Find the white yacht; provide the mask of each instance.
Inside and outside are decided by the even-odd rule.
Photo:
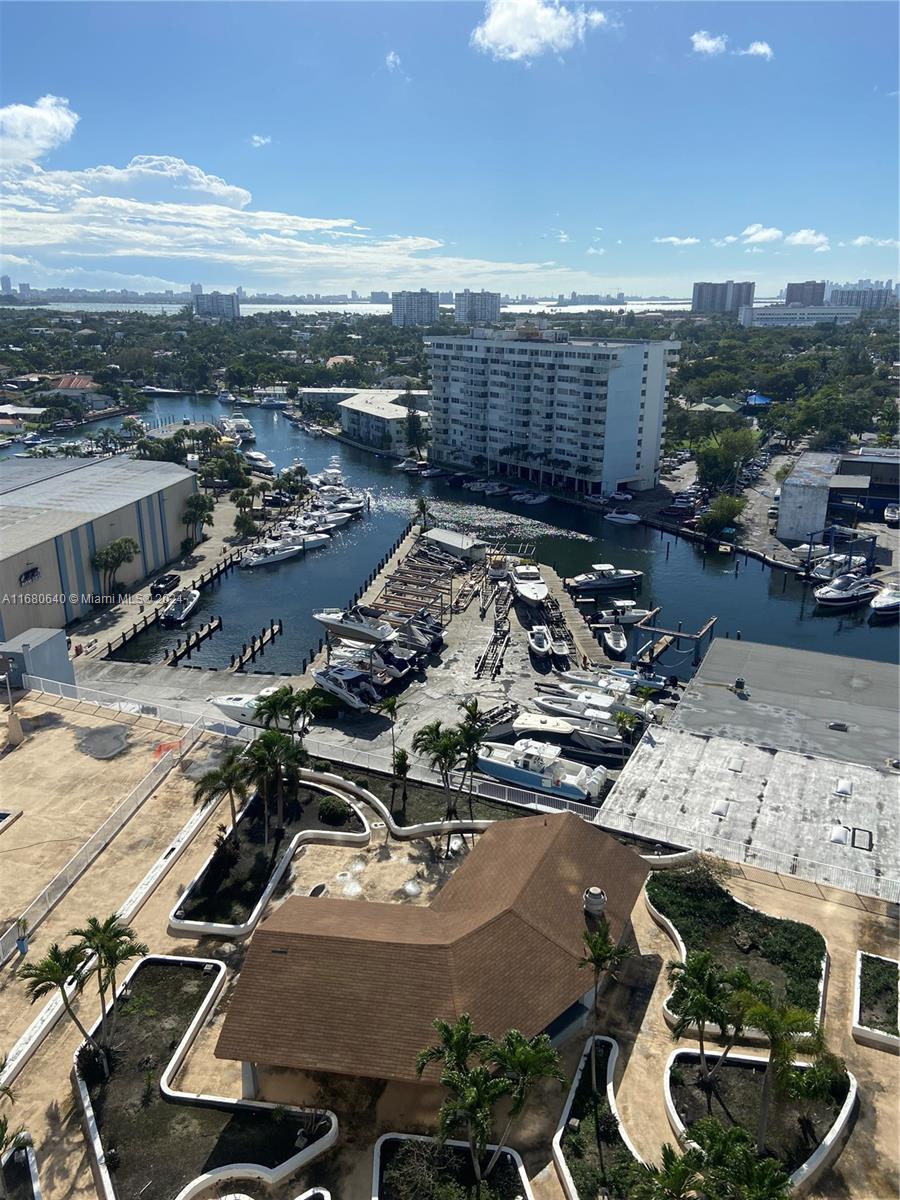
[[[329,545],[331,539],[327,533],[317,531],[289,530],[279,529],[278,534],[278,539],[281,544],[298,546],[303,552],[323,548]]]
[[[396,636],[396,631],[390,624],[376,617],[364,614],[355,609],[346,610],[335,608],[316,610],[311,615],[330,632],[340,637],[359,642],[378,643],[393,640]]]
[[[810,573],[813,579],[827,581],[834,579],[843,574],[848,574],[864,570],[868,561],[865,556],[835,553],[827,555],[819,559],[815,566]]]
[[[478,759],[478,769],[489,776],[514,785],[580,801],[598,798],[607,776],[606,770],[600,766],[592,768],[562,757],[560,746],[529,739],[522,739],[511,746],[503,743],[482,742]]]
[[[621,508],[616,508],[603,514],[603,520],[613,523],[627,525],[640,523],[641,517],[637,514]]]
[[[512,589],[515,597],[530,606],[536,607],[544,603],[548,598],[549,590],[537,567],[533,565],[520,563],[513,568],[510,576]]]
[[[795,557],[805,561],[809,559],[816,561],[829,555],[831,550],[825,545],[804,543],[793,548],[791,552]]]
[[[236,403],[234,395],[228,390],[217,392],[216,399],[220,404],[233,406]]]
[[[605,563],[591,565],[591,571],[574,576],[568,581],[572,590],[585,591],[610,590],[625,586],[636,586],[643,579],[643,572],[637,570],[622,568],[616,568],[613,564]]]
[[[609,602],[612,607],[600,611],[597,618],[602,622],[612,624],[618,623],[623,626],[634,625],[651,615],[651,610],[637,607],[636,601],[614,599]]]
[[[814,596],[818,605],[828,608],[850,608],[869,603],[879,589],[878,585],[870,580],[851,575],[845,574],[814,590]]]
[[[615,658],[623,658],[627,651],[627,637],[621,625],[614,624],[606,626],[602,630],[601,637],[604,648],[609,656]]]
[[[540,624],[532,627],[527,633],[527,639],[529,650],[538,658],[545,658],[551,653],[551,641],[549,631],[545,625]]]
[[[160,610],[159,619],[160,623],[167,626],[184,624],[196,608],[200,600],[200,591],[193,588],[184,588],[176,591],[166,605]]]
[[[256,438],[256,434],[253,426],[249,420],[238,411],[232,413],[230,421],[234,431],[241,439],[242,444],[255,442]]]
[[[359,710],[368,709],[381,699],[381,694],[372,682],[370,676],[365,672],[350,666],[337,665],[313,672],[313,678],[318,686],[341,700],[351,708]]]
[[[870,601],[869,606],[874,617],[881,617],[896,616],[900,611],[900,588],[896,585],[889,585],[882,588]]]
[[[267,474],[274,474],[275,470],[275,464],[264,453],[257,451],[248,451],[244,456],[251,468],[259,472]]]
[[[216,706],[225,716],[242,724],[257,726],[261,726],[262,722],[256,717],[256,708],[259,701],[279,690],[278,686],[270,686],[255,694],[234,694],[208,697],[208,701]],[[285,730],[291,728],[286,720],[280,719],[275,727]]]
[[[239,564],[241,568],[250,569],[274,564],[299,555],[303,549],[303,545],[291,544],[281,540],[264,542],[244,552]]]

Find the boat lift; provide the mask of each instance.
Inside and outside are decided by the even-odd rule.
[[[877,546],[877,534],[865,534],[848,539],[843,536],[849,528],[834,523],[821,530],[810,532],[807,542],[809,549],[801,570],[802,574],[809,575],[817,561],[813,556],[813,546],[827,544],[831,555],[846,553],[848,559],[852,556],[863,556],[866,560],[866,573],[870,575],[874,571]],[[842,546],[847,549],[836,550],[837,537],[842,537]]]

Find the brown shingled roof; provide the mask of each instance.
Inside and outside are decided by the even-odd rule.
[[[583,892],[590,885],[601,885],[608,894],[607,916],[614,940],[622,937],[648,871],[640,856],[570,812],[498,822],[490,827],[429,907],[292,896],[256,929],[216,1046],[216,1056],[272,1066],[403,1080],[415,1079],[415,1055],[434,1040],[432,1022],[437,1016],[450,1021],[469,1011],[478,1030],[497,1036],[514,1026],[530,1036],[540,1032],[589,990],[591,978],[577,966],[583,952]]]

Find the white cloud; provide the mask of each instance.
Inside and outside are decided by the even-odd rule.
[[[70,109],[68,100],[49,94],[38,99],[34,105],[11,104],[0,109],[0,160],[7,166],[35,161],[69,140],[72,136],[80,117]]]
[[[600,9],[568,6],[558,0],[487,0],[483,21],[472,31],[471,44],[480,51],[489,54],[496,60],[528,62],[547,52],[562,54],[583,41],[588,31],[608,24],[608,17]]]
[[[605,248],[592,246],[587,249],[586,252],[587,255],[598,256],[603,256],[606,252]]]
[[[900,244],[897,239],[889,238],[878,238],[868,235],[860,235],[845,244],[844,242],[838,243],[842,246],[863,247],[897,248]]]
[[[712,238],[711,240],[712,244],[718,247],[728,246],[739,240],[735,235],[727,235],[721,238]]]
[[[654,243],[671,245],[677,247],[695,245],[701,242],[699,238],[690,236],[686,237],[671,236],[657,237],[652,238]]]
[[[755,223],[745,227],[740,236],[744,244],[750,244],[767,243],[780,240],[783,236],[783,231],[774,227],[765,227],[760,223]]]
[[[565,230],[555,230],[554,235],[557,241],[564,244],[571,241],[570,235]]]
[[[252,147],[257,148],[270,144],[272,140],[270,136],[258,134],[253,134],[250,139],[250,143]]]
[[[768,61],[774,57],[774,53],[768,42],[764,41],[754,41],[746,48],[735,52],[740,56],[747,56],[763,58]]]
[[[712,56],[723,54],[727,48],[728,36],[724,34],[715,35],[705,30],[700,30],[693,33],[690,38],[693,51],[701,55]]]
[[[758,246],[752,246],[747,248],[744,252],[747,254],[760,254],[764,253],[763,249]]]
[[[809,228],[804,228],[785,236],[785,244],[791,246],[810,247],[820,251],[826,251],[830,248],[828,235]]]

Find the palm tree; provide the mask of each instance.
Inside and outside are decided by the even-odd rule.
[[[667,1004],[677,1018],[672,1030],[673,1038],[678,1040],[696,1024],[700,1059],[701,1078],[704,1085],[708,1084],[710,1076],[705,1043],[706,1028],[711,1024],[718,1026],[724,1038],[726,1029],[728,989],[724,971],[709,951],[690,951],[684,962],[671,962],[668,968],[668,980],[675,986]]]
[[[73,1010],[67,989],[73,983],[79,991],[83,985],[82,969],[88,956],[87,950],[80,946],[62,947],[54,941],[50,946],[45,957],[37,962],[24,964],[18,970],[19,978],[27,981],[26,992],[32,1004],[54,991],[58,991],[67,1015],[71,1018],[84,1039],[99,1055],[106,1074],[108,1074],[108,1067],[105,1053],[91,1035]]]
[[[0,1083],[0,1100],[7,1099],[11,1104],[15,1103],[15,1099],[12,1086]],[[1,1078],[7,1066],[8,1056],[5,1054],[0,1057],[0,1076]]]
[[[394,751],[392,758],[392,763],[394,779],[402,783],[401,803],[404,822],[406,817],[407,793],[407,781],[410,765],[409,755],[405,749],[401,748]]]
[[[296,691],[289,689],[290,693],[284,704],[284,715],[288,723],[292,735],[302,741],[308,731],[313,718],[325,708],[325,700],[313,687]]]
[[[630,1194],[633,1200],[683,1200],[697,1196],[702,1180],[698,1169],[700,1155],[689,1152],[681,1156],[671,1144],[665,1143],[662,1148],[660,1165],[644,1167],[637,1182],[633,1186]]]
[[[480,1065],[467,1070],[447,1067],[442,1075],[441,1083],[449,1091],[438,1113],[437,1138],[442,1144],[455,1132],[461,1123],[465,1127],[476,1184],[475,1197],[481,1196],[482,1175],[481,1163],[491,1135],[494,1106],[500,1098],[509,1093],[510,1085],[506,1079],[496,1076],[486,1066]]]
[[[487,1056],[487,1061],[500,1070],[501,1076],[509,1082],[512,1101],[506,1124],[495,1151],[484,1172],[485,1177],[489,1176],[501,1154],[513,1121],[523,1111],[530,1092],[535,1083],[544,1078],[557,1079],[563,1088],[566,1082],[561,1070],[559,1055],[547,1034],[541,1034],[529,1039],[516,1029],[509,1029],[501,1040],[495,1044]]]
[[[384,715],[389,719],[392,751],[392,761],[396,753],[395,736],[395,727],[396,719],[399,709],[403,706],[403,702],[396,696],[387,696],[375,705],[376,711]]]
[[[464,785],[467,772],[469,777],[469,819],[474,820],[473,796],[474,790],[474,772],[477,768],[480,751],[485,736],[487,721],[480,708],[477,697],[472,697],[458,704],[464,718],[456,728],[460,746],[462,773],[460,792]]]
[[[107,990],[111,987],[115,988],[115,974],[119,966],[132,958],[148,954],[148,946],[138,942],[133,929],[122,923],[117,914],[113,913],[102,921],[92,915],[84,926],[70,930],[68,935],[79,939],[78,949],[85,951],[89,957],[87,969],[83,974],[84,979],[92,972],[96,972],[101,1010],[101,1042],[106,1051],[111,1048],[115,1017],[110,1021],[106,997]],[[113,989],[112,1002],[114,1008],[117,993]]]
[[[416,498],[415,509],[415,514],[416,522],[424,533],[429,527],[429,525],[434,523],[434,516],[432,511],[425,496],[420,496]]]
[[[814,1014],[774,996],[770,987],[760,987],[758,997],[747,1007],[746,1018],[752,1027],[761,1031],[769,1040],[769,1053],[764,1076],[757,1132],[757,1154],[764,1154],[773,1093],[776,1086],[788,1086],[792,1072],[794,1058],[799,1051],[815,1055],[824,1052],[825,1044]]]
[[[129,926],[123,924],[116,918],[109,918],[105,924],[107,931],[107,941],[103,956],[104,967],[108,977],[111,995],[110,1045],[114,1045],[115,1031],[119,1015],[118,970],[133,959],[146,956],[149,952],[149,948],[145,943],[138,941],[134,930]]]
[[[756,1155],[751,1136],[747,1130],[738,1125],[726,1127],[714,1118],[706,1117],[691,1126],[689,1136],[691,1145],[687,1153],[693,1157],[699,1155],[699,1163],[703,1178],[703,1194],[725,1198],[738,1197],[742,1200],[786,1200],[791,1193],[788,1176],[776,1159],[769,1158],[761,1159]]]
[[[288,685],[284,685],[257,699],[255,707],[255,716],[265,729],[270,729],[273,725],[277,728],[283,722],[287,723],[287,711],[293,695],[293,689]]]
[[[6,1200],[8,1193],[1,1161],[7,1153],[19,1148],[24,1142],[24,1131],[20,1129],[14,1131],[10,1128],[8,1116],[0,1115],[0,1200]]]
[[[271,744],[270,736],[276,731],[268,731],[250,745],[245,753],[244,757],[247,782],[256,789],[262,799],[264,827],[264,846],[268,848],[269,832],[269,808],[272,786],[280,774],[281,766],[280,756],[276,747]]]
[[[247,798],[246,762],[240,749],[234,748],[227,752],[219,766],[205,773],[195,785],[193,797],[195,804],[206,804],[218,799],[223,795],[228,795],[231,815],[231,835],[238,844],[237,800],[243,805]]]
[[[585,946],[585,953],[579,963],[580,967],[590,969],[593,973],[593,1037],[597,1037],[599,1021],[599,993],[601,978],[604,974],[614,981],[618,976],[619,967],[632,955],[631,947],[615,944],[610,935],[608,923],[605,917],[601,917],[596,923],[596,928],[583,930],[582,935]],[[595,1094],[597,1090],[596,1067],[596,1050],[592,1043],[591,1064],[592,1089]]]
[[[452,727],[444,727],[439,719],[422,726],[415,734],[412,743],[412,749],[428,758],[431,769],[439,773],[445,794],[446,806],[444,821],[450,822],[458,818],[456,803],[450,781],[451,774],[459,762],[461,750],[458,730]],[[447,846],[449,851],[450,833],[448,829]]]
[[[463,1012],[452,1025],[441,1019],[436,1019],[431,1023],[439,1036],[439,1042],[421,1051],[417,1057],[415,1067],[417,1076],[421,1076],[426,1068],[433,1063],[441,1062],[447,1070],[466,1071],[473,1057],[481,1057],[489,1053],[493,1046],[493,1041],[489,1036],[476,1033],[469,1014]]]

